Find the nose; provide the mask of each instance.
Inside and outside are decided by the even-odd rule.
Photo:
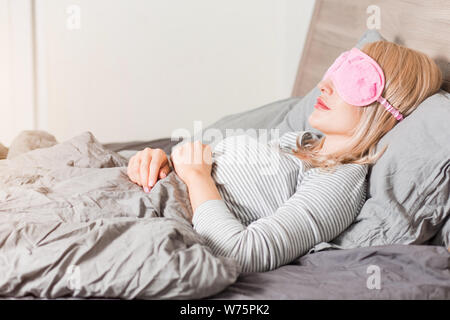
[[[324,94],[324,93],[329,96],[331,96],[333,93],[333,86],[331,80],[328,78],[321,80],[318,84],[318,88],[319,88],[322,94]]]

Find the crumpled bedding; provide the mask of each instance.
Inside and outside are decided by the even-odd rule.
[[[85,132],[71,139],[48,148],[37,149],[0,162],[0,297],[18,297],[31,296],[39,298],[81,297],[92,297],[134,299],[200,299],[217,293],[236,281],[241,268],[234,259],[214,256],[198,234],[193,230],[189,220],[192,214],[186,186],[173,172],[156,184],[150,193],[144,193],[141,188],[129,180],[126,171],[127,159],[101,145],[90,132]]]

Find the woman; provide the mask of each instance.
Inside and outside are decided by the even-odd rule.
[[[264,146],[245,136],[234,136],[222,140],[212,153],[210,146],[198,142],[186,143],[174,149],[171,158],[174,170],[187,186],[193,213],[192,223],[195,230],[202,235],[215,254],[237,258],[244,272],[267,271],[288,263],[305,253],[320,242],[327,242],[335,238],[351,224],[360,211],[366,199],[366,177],[369,165],[374,163],[385,152],[387,145],[375,155],[377,143],[387,132],[411,113],[425,99],[440,90],[442,75],[436,64],[424,54],[387,41],[380,41],[365,45],[361,51],[355,48],[340,55],[326,73],[318,85],[321,94],[309,119],[310,125],[325,134],[320,138],[308,131],[290,132]],[[163,178],[171,171],[170,161],[162,150],[148,148],[131,157],[128,168],[128,175],[133,182],[142,186],[146,191],[154,185],[158,178]],[[267,162],[276,163],[275,170],[267,170]],[[191,155],[202,155],[193,159]]]

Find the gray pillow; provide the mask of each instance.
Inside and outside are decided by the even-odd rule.
[[[450,120],[450,94],[441,91],[422,102],[415,111],[399,123],[382,138],[377,147],[377,152],[387,143],[388,148],[381,158],[369,169],[368,198],[352,226],[331,242],[345,248],[351,247],[391,244],[425,244],[436,234],[443,225],[450,212],[449,196],[450,192],[450,134],[448,127]]]
[[[246,111],[225,116],[204,129],[219,129],[224,135],[227,129],[269,129],[277,127],[281,123],[285,121],[286,116],[293,108],[297,108],[298,104],[302,104],[303,99],[300,97],[293,97],[281,100],[280,100]]]

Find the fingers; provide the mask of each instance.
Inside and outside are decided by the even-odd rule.
[[[186,143],[174,149],[171,155],[171,159],[173,159],[174,167],[177,162],[185,164],[200,164],[204,163],[211,164],[212,160],[212,153],[210,145],[206,144],[203,144],[198,140]]]
[[[213,164],[212,163],[212,150],[210,145],[202,145],[204,146],[203,153],[203,161],[209,165]]]
[[[140,164],[140,160],[139,153],[134,156],[130,158],[129,164],[127,169],[127,173],[131,181],[140,185],[139,168]]]
[[[127,170],[127,173],[131,181],[143,187],[146,192],[153,187],[158,179],[166,178],[170,171],[170,167],[165,152],[159,149],[146,148],[130,158]]]
[[[149,172],[148,177],[148,181],[146,185],[150,186],[148,187],[153,187],[156,182],[158,177],[160,173],[160,169],[165,161],[166,160],[166,156],[163,150],[157,149],[158,150],[154,150],[150,164]]]
[[[139,168],[139,173],[141,185],[142,186],[146,187],[148,185],[149,165],[149,164],[152,160],[152,153],[150,148],[146,148],[142,151],[141,162]]]
[[[170,172],[170,168],[168,164],[166,165],[160,170],[159,177],[161,179],[165,178],[169,173]]]
[[[198,140],[193,142],[190,146],[188,146],[189,157],[193,164],[200,164],[205,163],[210,164],[211,162],[211,148],[208,144],[204,144],[200,141]]]

